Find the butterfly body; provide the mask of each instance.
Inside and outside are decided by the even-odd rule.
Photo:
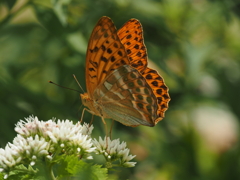
[[[102,118],[110,118],[119,122],[125,125],[134,127],[140,125],[153,126],[164,117],[164,113],[167,109],[170,98],[168,94],[168,89],[164,83],[162,77],[154,70],[147,67],[147,55],[145,46],[143,42],[141,25],[138,20],[134,19],[129,20],[118,32],[110,18],[106,17],[102,17],[95,27],[90,38],[87,52],[86,65],[86,75],[87,93],[81,94],[81,98],[84,105],[89,108],[89,112]]]
[[[94,100],[88,97],[90,96],[86,93],[82,94],[80,94],[80,96],[82,100],[83,105],[89,108],[91,113],[91,114],[102,117],[106,117],[107,118],[105,114],[102,113],[101,107],[100,103],[101,105],[101,101],[99,104],[98,100]]]

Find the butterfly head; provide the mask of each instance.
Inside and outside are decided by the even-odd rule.
[[[97,106],[96,102],[95,104],[94,101],[89,97],[88,93],[83,93],[85,94],[80,94],[80,97],[84,106],[88,107],[91,112],[93,115],[102,116],[101,113],[99,113]]]
[[[89,103],[92,101],[88,94],[86,93],[82,94],[80,94],[80,97],[84,106],[89,107]]]

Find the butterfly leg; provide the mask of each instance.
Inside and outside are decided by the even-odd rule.
[[[90,124],[91,126],[93,119],[94,113],[88,109],[86,108],[84,108],[82,112],[81,119],[80,118],[80,123],[82,123],[83,119],[83,118],[85,111],[88,111],[91,115],[92,113],[92,118]]]
[[[94,115],[92,113],[92,116],[89,126],[90,127],[93,123],[94,118],[93,120]]]
[[[83,105],[82,103],[78,110],[77,116],[79,116],[79,111],[80,113],[81,108]],[[81,120],[80,118],[80,122],[81,124]]]
[[[88,126],[88,131],[89,129],[93,123],[94,118],[93,120],[94,115],[92,114],[91,120]],[[87,108],[86,110],[88,110]]]
[[[114,123],[114,120],[112,120],[111,126],[109,134],[111,135],[109,135],[110,137],[111,140],[112,131]]]
[[[88,126],[89,127],[92,125],[93,121],[94,113],[88,109],[86,108],[84,108],[82,112],[80,123],[82,123],[83,119],[83,114],[84,116],[85,111],[87,111],[92,114],[91,120]]]
[[[103,117],[101,117],[103,123],[105,128],[106,135],[108,136],[108,132],[107,125]]]
[[[84,112],[85,112],[86,108],[84,108],[82,112],[81,119],[80,120],[81,125],[82,124]]]
[[[107,124],[102,116],[101,118],[105,128],[106,136],[106,147],[108,147],[108,137],[109,139],[108,131]]]

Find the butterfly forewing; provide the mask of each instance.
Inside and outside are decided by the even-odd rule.
[[[121,41],[121,42],[124,46],[128,55],[132,67],[133,67],[139,71],[140,72],[142,72],[147,66],[147,53],[146,48],[144,44],[143,37],[143,32],[141,23],[136,19],[131,19],[125,23],[122,28],[118,30],[118,35]]]
[[[97,85],[101,83],[109,73],[121,66],[125,64],[129,64],[130,63],[126,54],[124,47],[121,43],[117,35],[117,31],[111,19],[107,17],[102,17],[98,22],[94,29],[90,38],[87,53],[86,62],[86,81],[88,93],[91,97]]]

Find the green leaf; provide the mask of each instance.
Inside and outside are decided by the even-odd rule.
[[[82,161],[81,165],[80,163],[77,169],[74,169],[78,171],[77,172],[76,177],[80,179],[97,180],[103,180],[107,179],[107,170],[108,172],[107,168],[102,168],[101,165],[97,165],[89,164],[85,162]]]
[[[103,180],[107,179],[107,170],[106,168],[102,168],[101,165],[94,165],[90,163],[85,162],[76,157],[72,156],[66,156],[64,160],[61,162],[59,162],[59,165],[57,169],[58,177],[61,178],[68,176],[73,176],[78,178],[79,179],[98,180]]]
[[[34,170],[30,165],[28,168],[23,165],[18,165],[20,166],[16,166],[9,174],[9,175],[8,179],[13,180],[41,180],[41,179],[37,174],[38,170]]]
[[[5,0],[5,2],[7,5],[10,10],[14,5],[16,2],[16,0]]]
[[[58,176],[60,178],[73,175],[70,171],[68,171],[67,167],[68,167],[70,162],[74,162],[72,167],[76,166],[74,164],[77,163],[77,159],[73,156],[62,156],[64,155],[60,156],[56,159],[55,160],[56,164],[57,162],[56,169],[56,176]]]
[[[4,180],[4,176],[3,173],[0,173],[0,180]]]
[[[106,168],[102,168],[102,165],[95,165],[91,167],[92,172],[98,179],[99,180],[103,180],[107,179],[107,174],[108,176],[107,172],[108,174],[108,169]]]
[[[67,11],[68,7],[66,7],[70,4],[71,0],[53,0],[52,2],[54,10],[59,19],[63,25],[67,25],[68,12]]]
[[[54,13],[52,9],[41,5],[33,4],[34,9],[36,13],[36,15],[41,24],[48,30],[53,34],[58,36],[62,36],[60,35],[64,34],[65,29],[55,13]]]

